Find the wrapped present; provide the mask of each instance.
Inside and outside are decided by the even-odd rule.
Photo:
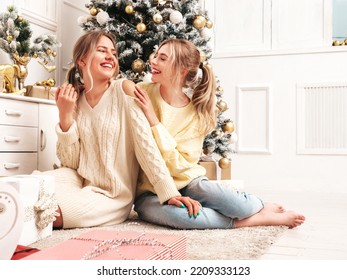
[[[207,176],[209,180],[230,180],[231,178],[231,166],[228,167],[223,169],[220,168],[217,161],[199,161],[199,165],[203,166],[206,170],[206,178]]]
[[[55,94],[57,90],[57,87],[41,86],[35,85],[31,85],[33,86],[26,86],[26,91],[25,96],[35,97],[37,98],[53,100],[55,99]]]
[[[18,191],[24,209],[24,220],[23,229],[18,244],[26,246],[44,238],[52,235],[53,223],[57,214],[56,212],[58,205],[54,195],[54,177],[46,175],[18,175],[16,176],[4,177],[0,178],[0,181],[4,181],[13,187]]]
[[[76,237],[67,240],[57,245],[33,254],[22,260],[181,260],[186,259],[186,237],[182,235],[157,233],[147,233],[132,231],[102,230],[92,230]]]

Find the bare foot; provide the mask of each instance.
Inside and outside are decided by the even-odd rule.
[[[267,202],[265,203],[264,204],[264,210],[266,210],[276,213],[281,213],[285,212],[285,210],[283,206],[276,203],[273,203]]]
[[[259,212],[248,218],[241,220],[235,220],[234,224],[234,228],[246,227],[255,226],[288,226],[289,228],[293,228],[303,224],[305,220],[304,216],[293,211],[288,211],[280,213],[277,213],[264,209]]]

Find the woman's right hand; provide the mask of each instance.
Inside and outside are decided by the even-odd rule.
[[[74,88],[71,84],[64,83],[61,87],[58,88],[56,93],[55,96],[56,103],[59,111],[59,114],[60,126],[63,132],[65,132],[69,129],[73,122],[73,115],[74,109],[76,105],[78,95]]]
[[[135,90],[134,93],[136,97],[135,101],[140,107],[143,111],[151,127],[156,125],[160,122],[159,121],[154,111],[152,103],[146,91],[142,89],[141,89],[137,86],[135,86]]]
[[[178,197],[173,197],[168,200],[168,204],[171,205],[175,205],[178,207],[182,208],[186,207],[187,208],[189,217],[192,217],[197,218],[199,214],[199,212],[202,206],[201,205],[198,201],[186,196],[176,196]]]

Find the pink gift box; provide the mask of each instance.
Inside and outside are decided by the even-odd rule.
[[[131,231],[99,230],[93,230],[65,241],[57,245],[30,255],[22,260],[101,260],[182,260],[186,259],[186,237],[181,235],[156,233],[146,233]]]

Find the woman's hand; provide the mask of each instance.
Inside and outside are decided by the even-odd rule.
[[[76,105],[77,99],[77,93],[74,88],[71,84],[64,83],[61,87],[58,88],[56,93],[55,96],[56,103],[59,110],[59,112],[60,126],[63,132],[65,132],[69,129],[73,122],[73,115],[74,109]]]
[[[178,207],[182,208],[186,207],[187,208],[189,217],[195,216],[194,217],[194,218],[198,218],[197,217],[201,208],[201,204],[197,201],[189,197],[179,196],[181,197],[174,197],[169,199],[168,202],[169,205],[175,205]]]
[[[136,97],[135,100],[136,102],[143,111],[151,127],[156,125],[160,122],[159,121],[154,111],[152,103],[146,91],[143,90],[136,86],[135,85],[135,89],[134,93]]]

